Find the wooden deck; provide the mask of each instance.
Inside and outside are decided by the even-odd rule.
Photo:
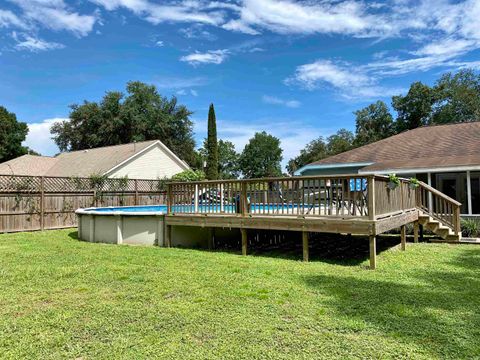
[[[192,226],[206,228],[237,228],[241,230],[242,238],[242,253],[247,254],[247,229],[280,230],[299,231],[303,233],[304,260],[308,260],[308,232],[317,232],[366,235],[370,240],[370,265],[373,270],[376,266],[376,235],[397,228],[401,229],[401,247],[404,251],[406,244],[405,224],[414,223],[415,239],[418,239],[418,228],[419,212],[429,211],[432,216],[443,221],[442,224],[458,232],[460,222],[459,203],[422,183],[415,189],[404,178],[395,189],[388,189],[388,178],[381,176],[367,176],[349,175],[342,176],[288,177],[259,179],[169,183],[167,187],[167,200],[168,210],[165,218],[167,247],[170,243],[171,226]]]

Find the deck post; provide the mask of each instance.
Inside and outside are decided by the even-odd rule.
[[[419,227],[419,237],[422,242],[423,242],[424,238],[424,229],[423,225],[420,224]]]
[[[420,222],[416,221],[413,223],[414,237],[414,243],[418,243],[419,239],[419,223]]]
[[[241,231],[242,245],[242,255],[245,256],[247,255],[247,230],[243,228],[241,228],[240,231]]]
[[[306,231],[302,231],[302,236],[303,254],[303,261],[308,262],[309,260],[309,245],[308,232]]]
[[[171,247],[171,238],[172,226],[170,225],[165,225],[165,246],[169,248]]]
[[[401,227],[401,250],[404,251],[406,250],[406,227],[407,226],[403,225]]]
[[[171,184],[167,184],[167,213],[169,216],[172,212],[172,205],[173,199],[172,190],[172,186]]]
[[[374,235],[370,235],[369,237],[369,241],[370,261],[370,268],[371,270],[375,270],[376,268],[376,236]]]
[[[247,190],[247,186],[246,182],[242,182],[241,185],[241,199],[240,204],[241,208],[241,212],[243,216],[246,216],[248,212],[248,205]]]
[[[368,215],[370,220],[375,220],[375,176],[372,176],[368,178],[367,188],[368,186],[368,205],[367,203],[368,209]]]

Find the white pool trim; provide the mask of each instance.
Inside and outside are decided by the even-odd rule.
[[[141,212],[127,211],[95,211],[99,207],[92,207],[88,208],[81,208],[76,210],[75,213],[81,215],[99,215],[114,216],[125,215],[130,216],[134,215],[143,216],[162,216],[166,214],[166,212],[158,211],[145,211]],[[135,206],[110,206],[108,207],[101,207],[104,208],[130,208]]]

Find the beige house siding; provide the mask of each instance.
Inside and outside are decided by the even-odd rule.
[[[156,144],[148,148],[109,171],[107,173],[108,177],[116,178],[128,176],[131,179],[155,179],[167,177],[169,178],[174,175],[185,170],[189,169],[188,165],[181,161],[173,155],[169,149],[157,142]]]

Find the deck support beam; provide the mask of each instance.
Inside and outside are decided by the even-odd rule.
[[[404,251],[406,250],[406,225],[402,225],[400,229],[401,229],[401,250]]]
[[[369,237],[369,241],[370,261],[370,268],[371,270],[375,270],[376,268],[376,236],[374,235],[370,235]]]
[[[302,233],[302,237],[303,255],[303,261],[308,262],[309,260],[309,244],[308,233],[307,231],[303,231]]]
[[[242,245],[242,255],[245,256],[247,255],[247,229],[243,228],[241,228],[240,231],[241,231]]]
[[[416,221],[413,223],[414,237],[414,243],[418,243],[419,241],[419,223],[420,222]]]
[[[171,240],[172,226],[170,225],[165,225],[165,246],[169,248],[171,247]]]

